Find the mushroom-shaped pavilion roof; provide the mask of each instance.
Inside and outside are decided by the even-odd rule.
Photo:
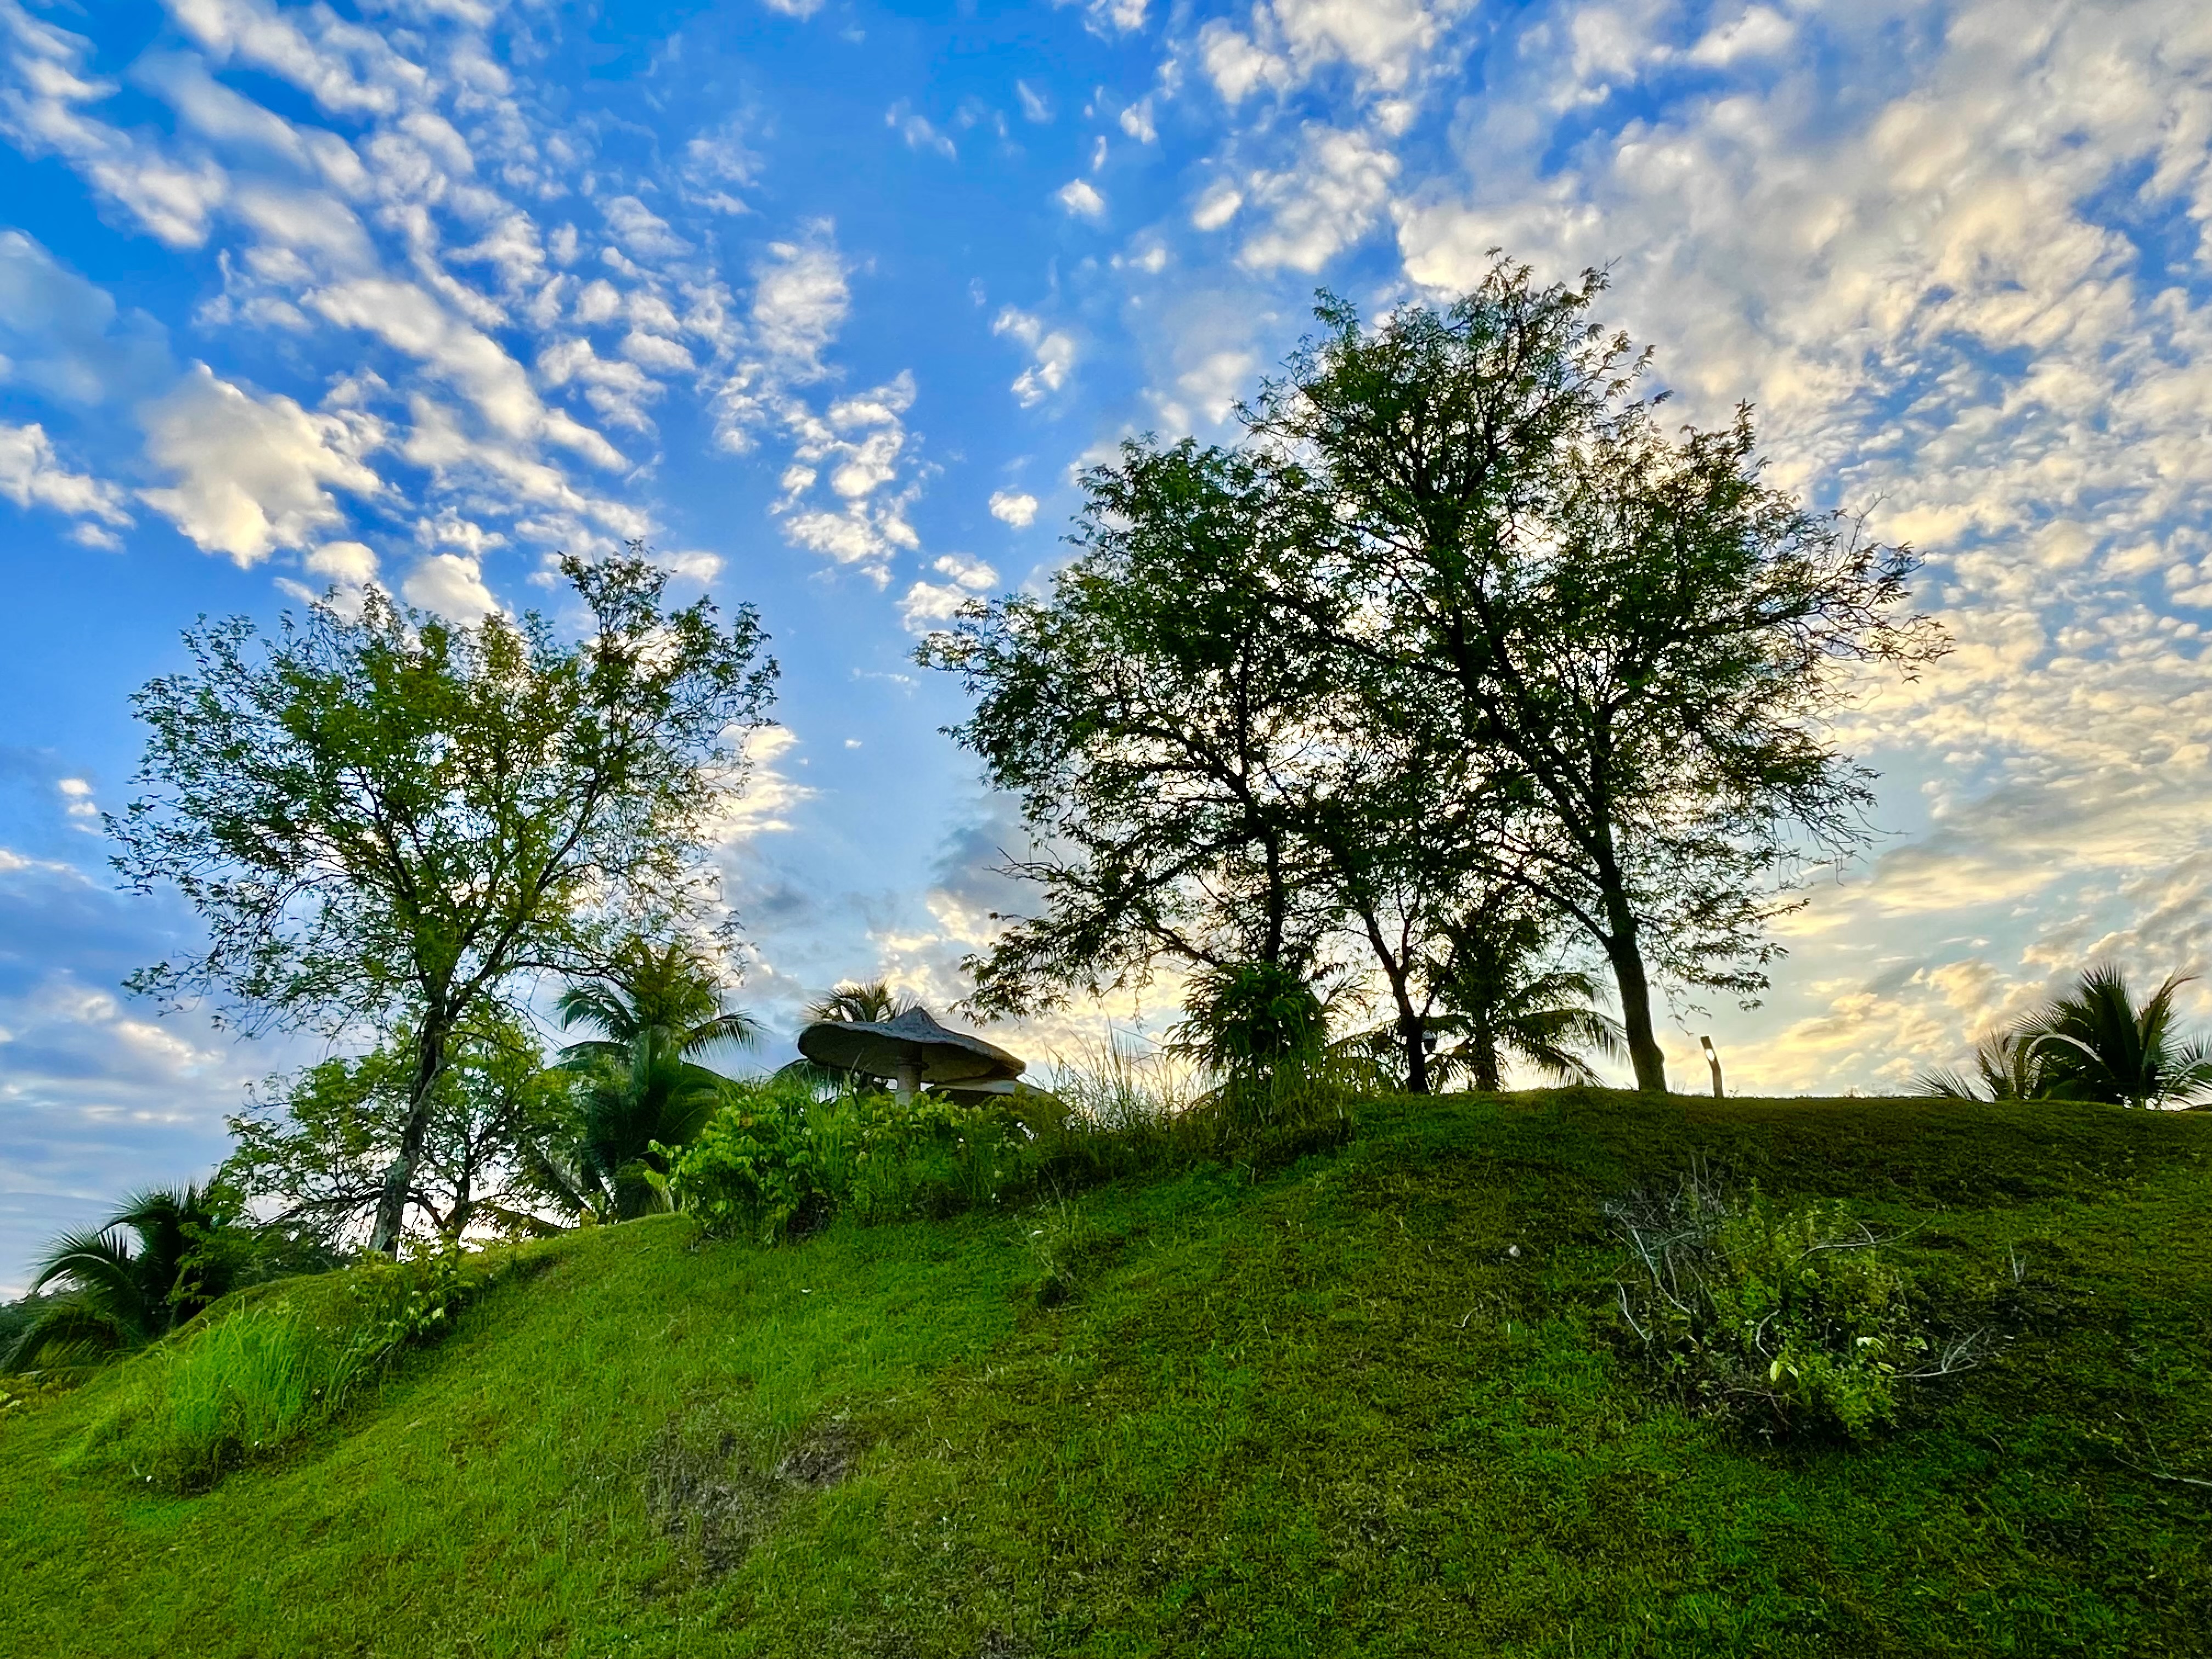
[[[923,1008],[917,1006],[884,1022],[817,1021],[799,1031],[797,1046],[806,1058],[823,1066],[900,1079],[911,1073],[921,1084],[972,1084],[1012,1079],[1026,1069],[1024,1060],[981,1038],[943,1027]]]

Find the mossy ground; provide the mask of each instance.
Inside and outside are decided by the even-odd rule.
[[[550,1242],[541,1272],[511,1274],[336,1426],[198,1497],[161,1498],[66,1465],[115,1378],[8,1413],[0,1433],[0,1653],[48,1656],[1016,1655],[2201,1655],[2212,1651],[2212,1488],[2162,1476],[2212,1477],[2212,1116],[1917,1101],[1668,1101],[1573,1092],[1369,1103],[1351,1146],[1270,1174],[1218,1166],[1011,1212],[823,1233],[777,1249],[702,1242],[684,1218],[646,1221]],[[1617,1256],[1596,1206],[1631,1185],[1669,1180],[1696,1157],[1781,1196],[1838,1197],[1888,1231],[1937,1322],[1989,1328],[1990,1357],[1874,1445],[1769,1443],[1671,1406],[1616,1352],[1605,1307]]]

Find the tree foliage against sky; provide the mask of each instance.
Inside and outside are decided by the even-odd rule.
[[[234,1145],[221,1177],[280,1224],[297,1224],[335,1246],[358,1237],[363,1223],[372,1224],[409,1122],[415,1054],[404,1030],[363,1055],[331,1058],[285,1079],[228,1122]],[[430,1097],[429,1113],[407,1193],[408,1212],[444,1239],[457,1240],[474,1225],[521,1226],[536,1194],[526,1178],[525,1150],[557,1133],[568,1115],[573,1078],[547,1068],[538,1042],[520,1024],[508,1019],[488,1030],[478,1022],[453,1042]]]
[[[1638,385],[1647,360],[1589,319],[1604,279],[1538,287],[1527,268],[1500,258],[1477,289],[1443,311],[1409,306],[1365,328],[1350,305],[1327,298],[1317,311],[1325,330],[1261,395],[1252,421],[1261,443],[1324,479],[1346,558],[1332,574],[1351,599],[1328,630],[1357,684],[1384,695],[1376,720],[1419,723],[1422,749],[1498,808],[1498,838],[1485,861],[1573,921],[1611,965],[1638,1086],[1666,1086],[1652,1017],[1652,971],[1677,984],[1755,994],[1774,948],[1763,933],[1796,860],[1842,851],[1857,837],[1867,775],[1832,746],[1823,724],[1856,664],[1874,659],[1911,669],[1945,648],[1933,624],[1904,611],[1913,556],[1865,541],[1851,521],[1814,513],[1763,482],[1747,408],[1726,429],[1667,434]]]
[[[1843,854],[1858,836],[1868,775],[1832,744],[1824,721],[1863,662],[1913,668],[1946,647],[1941,633],[1905,608],[1915,560],[1764,483],[1747,410],[1724,429],[1667,434],[1638,385],[1645,359],[1588,319],[1603,279],[1540,288],[1525,268],[1500,259],[1478,289],[1443,310],[1409,305],[1368,327],[1345,302],[1324,296],[1321,333],[1246,412],[1251,441],[1236,451],[1133,443],[1090,477],[1079,558],[1056,575],[1051,596],[973,605],[921,657],[963,677],[977,709],[953,734],[981,757],[993,783],[1018,793],[1036,850],[1008,867],[1038,884],[1042,902],[976,962],[979,1008],[1009,1012],[1145,975],[1163,956],[1197,968],[1245,960],[1319,969],[1333,937],[1364,942],[1396,1009],[1412,1086],[1425,1086],[1421,1031],[1436,998],[1431,973],[1480,890],[1506,883],[1570,924],[1610,967],[1638,1086],[1664,1089],[1653,981],[1755,996],[1775,948],[1765,931],[1802,865]]]
[[[1049,600],[1018,594],[972,608],[921,647],[923,661],[960,676],[977,707],[952,735],[980,757],[994,785],[1018,794],[1035,845],[1009,866],[1042,890],[1042,915],[1015,921],[990,951],[971,961],[977,1009],[1012,1014],[1050,1006],[1073,992],[1144,983],[1163,958],[1188,969],[1251,962],[1309,966],[1333,921],[1328,890],[1312,867],[1318,849],[1297,826],[1335,751],[1322,725],[1334,696],[1328,663],[1310,648],[1310,628],[1282,625],[1325,605],[1325,595],[1285,598],[1305,578],[1312,541],[1328,533],[1317,497],[1246,456],[1185,441],[1168,448],[1126,443],[1117,463],[1087,473],[1077,559],[1056,574]]]
[[[109,825],[123,848],[116,864],[133,888],[177,887],[207,928],[202,948],[134,975],[131,987],[172,1004],[207,994],[246,1029],[292,1026],[337,1036],[410,1032],[405,1115],[374,1213],[374,1246],[394,1250],[453,1046],[465,1027],[509,1007],[519,975],[596,972],[623,937],[667,934],[704,916],[713,895],[703,858],[719,811],[744,782],[744,735],[766,720],[776,672],[755,612],[741,606],[724,623],[706,599],[678,611],[661,605],[666,576],[633,547],[627,556],[561,566],[588,620],[582,638],[568,643],[535,612],[461,627],[400,608],[372,588],[356,617],[321,604],[266,636],[244,618],[203,624],[185,635],[192,666],[147,684],[135,702],[150,732],[140,778],[149,791]]]

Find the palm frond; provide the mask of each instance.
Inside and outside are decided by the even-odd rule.
[[[1916,1075],[1910,1085],[1913,1092],[1924,1097],[1978,1101],[1983,1098],[1972,1082],[1958,1071],[1948,1067],[1933,1069]]]

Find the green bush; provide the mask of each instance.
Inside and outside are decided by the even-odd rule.
[[[840,1213],[866,1224],[908,1218],[936,1218],[1083,1188],[1137,1173],[1218,1160],[1269,1169],[1341,1144],[1350,1134],[1349,1088],[1321,1061],[1284,1067],[1200,1095],[1151,1076],[1144,1066],[1115,1052],[1103,1066],[1060,1072],[1050,1091],[969,1105],[925,1094],[906,1101],[882,1093],[843,1094],[825,1102],[787,1079],[740,1085],[696,1140],[686,1148],[655,1147],[670,1162],[664,1188],[677,1207],[694,1216],[711,1236],[773,1242],[803,1233]]]
[[[1698,1173],[1663,1196],[1638,1193],[1606,1207],[1630,1255],[1616,1285],[1616,1308],[1627,1340],[1662,1381],[1694,1407],[1774,1433],[1825,1430],[1860,1439],[1897,1420],[1902,1389],[1955,1373],[1972,1364],[1975,1339],[1940,1344],[1916,1315],[1909,1279],[1885,1252],[1886,1241],[1836,1202],[1778,1207],[1753,1185],[1743,1198],[1732,1197],[1709,1176]]]
[[[768,1243],[810,1229],[839,1210],[850,1209],[862,1220],[890,1219],[906,1213],[951,1213],[994,1193],[999,1164],[980,1143],[1003,1140],[1003,1129],[983,1112],[925,1095],[904,1101],[883,1094],[842,1095],[823,1102],[802,1087],[772,1081],[738,1088],[690,1146],[681,1149],[654,1146],[670,1163],[665,1188],[676,1206],[694,1215],[712,1236],[751,1237]],[[945,1202],[933,1206],[920,1201],[933,1172],[946,1192]]]
[[[489,1268],[449,1246],[405,1263],[373,1261],[343,1275],[346,1295],[315,1310],[287,1295],[222,1309],[130,1363],[112,1404],[93,1422],[72,1454],[79,1467],[117,1468],[147,1484],[177,1492],[203,1489],[239,1465],[270,1455],[332,1417],[403,1348],[442,1334],[462,1301],[489,1278]]]

